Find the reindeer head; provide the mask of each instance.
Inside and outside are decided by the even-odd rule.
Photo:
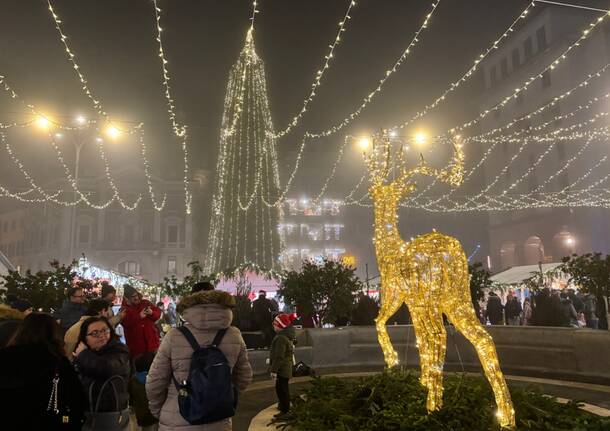
[[[452,160],[446,168],[441,170],[428,166],[422,156],[420,161],[415,167],[407,168],[403,145],[393,150],[392,141],[385,130],[379,135],[373,136],[370,147],[364,153],[365,162],[368,168],[370,185],[369,192],[376,207],[383,202],[392,201],[398,202],[416,189],[417,185],[412,179],[417,174],[433,177],[438,181],[444,182],[454,187],[459,186],[463,180],[464,153],[461,145],[457,140],[454,144],[454,152]]]

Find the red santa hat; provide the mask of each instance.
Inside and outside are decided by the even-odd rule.
[[[278,314],[275,318],[273,322],[273,327],[276,332],[278,332],[287,327],[291,325],[292,323],[296,318],[296,314]]]

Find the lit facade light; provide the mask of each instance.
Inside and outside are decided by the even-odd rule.
[[[61,133],[57,133],[54,135],[56,139],[61,139],[63,138],[63,134]]]
[[[87,121],[87,120],[84,116],[80,115],[79,115],[75,117],[75,122],[80,125],[84,125]]]

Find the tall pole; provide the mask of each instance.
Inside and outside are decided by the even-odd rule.
[[[75,187],[78,188],[79,171],[80,159],[80,154],[85,142],[80,139],[80,136],[77,136],[73,142],[75,146],[75,162],[74,175]],[[70,238],[69,257],[71,263],[74,258],[74,254],[75,232],[76,204],[71,207],[70,230]],[[74,194],[74,200],[76,201],[77,197],[77,193],[75,189]]]

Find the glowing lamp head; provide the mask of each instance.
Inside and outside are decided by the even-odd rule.
[[[119,137],[121,133],[119,129],[116,126],[110,125],[106,128],[106,133],[108,137],[112,138],[110,139],[115,139]]]
[[[566,245],[571,246],[573,246],[575,242],[574,238],[572,237],[567,237],[565,241]]]
[[[87,120],[84,116],[80,115],[79,115],[75,118],[75,122],[79,125],[84,125],[87,121]]]
[[[366,138],[362,138],[358,141],[358,145],[360,149],[362,152],[366,152],[368,150],[371,145],[371,143],[370,139],[365,137]]]
[[[36,120],[36,125],[41,129],[46,130],[50,128],[51,124],[50,120],[47,118],[43,116],[39,116]]]
[[[414,137],[414,142],[419,145],[423,145],[427,143],[428,139],[428,137],[426,133],[422,132],[417,132]]]
[[[390,138],[394,138],[393,139],[397,137],[398,135],[398,134],[395,130],[391,130],[389,133]]]

